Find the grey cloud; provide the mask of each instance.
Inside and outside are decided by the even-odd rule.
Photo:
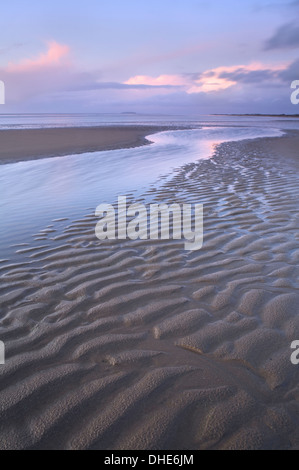
[[[266,41],[265,46],[265,50],[292,48],[299,47],[299,28],[298,24],[294,23],[287,23],[279,28],[276,32],[271,38]]]
[[[278,76],[277,72],[267,69],[263,70],[249,71],[245,69],[241,68],[233,72],[223,72],[220,76],[220,78],[223,78],[238,82],[247,83],[260,83],[271,80],[276,79]]]
[[[283,81],[288,82],[299,79],[299,59],[297,59],[285,70],[281,71],[279,74],[279,76]]]
[[[238,83],[251,84],[258,84],[261,88],[265,83],[268,87],[271,83],[271,86],[276,86],[280,84],[288,83],[294,80],[299,79],[299,58],[289,65],[286,69],[282,70],[274,70],[268,69],[252,71],[249,71],[243,68],[239,68],[238,70],[231,72],[223,72],[219,77],[234,81]]]

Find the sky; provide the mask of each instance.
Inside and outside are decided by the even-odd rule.
[[[5,104],[0,106],[0,113],[61,113],[80,112],[109,113],[130,112],[192,115],[218,113],[299,113],[299,107],[291,104],[291,82],[299,79],[299,0],[101,0],[0,0],[0,79],[5,85]]]

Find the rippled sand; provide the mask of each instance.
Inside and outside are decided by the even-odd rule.
[[[298,138],[294,132],[287,137],[221,144],[213,159],[187,165],[175,174],[173,180],[151,189],[145,197],[158,202],[204,203],[204,246],[200,251],[187,252],[179,241],[97,241],[94,232],[96,220],[92,213],[77,221],[57,220],[35,236],[41,246],[18,246],[20,263],[0,262],[1,288],[1,318],[0,337],[7,346],[7,363],[1,367],[0,418],[0,445],[2,449],[299,449],[298,366],[292,365],[290,343],[299,338],[298,247]]]

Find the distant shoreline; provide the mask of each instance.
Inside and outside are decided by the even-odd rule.
[[[215,114],[211,114],[211,116],[229,116],[242,117],[240,116],[247,117],[274,117],[293,118],[299,118],[299,114],[287,115],[289,114],[224,114],[219,113]]]

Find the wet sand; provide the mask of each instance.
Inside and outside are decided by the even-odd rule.
[[[7,362],[0,370],[0,448],[5,449],[192,449],[299,449],[299,369],[290,362],[291,342],[299,339],[298,292],[298,216],[299,184],[295,166],[298,161],[299,135],[291,131],[287,137],[251,140],[219,145],[212,159],[186,165],[170,180],[144,195],[153,202],[204,203],[204,245],[200,251],[187,252],[180,241],[98,241],[93,233],[97,220],[92,213],[77,221],[48,221],[53,226],[35,235],[40,246],[19,246],[20,263],[0,263],[1,289],[0,339],[7,345]]]
[[[85,127],[71,128],[20,129],[0,130],[0,163],[6,163],[50,157],[84,153],[105,150],[136,147],[150,143],[145,137],[157,132],[170,129],[169,126],[145,126],[130,125],[126,126]]]

